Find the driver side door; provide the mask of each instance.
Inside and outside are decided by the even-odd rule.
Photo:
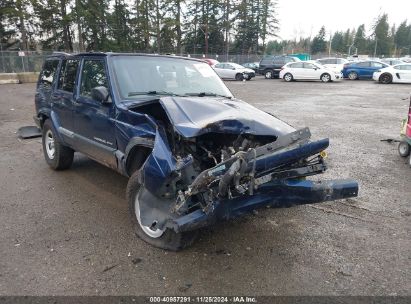
[[[113,118],[115,109],[112,103],[106,103],[96,100],[92,97],[92,89],[99,86],[104,86],[110,92],[105,61],[104,59],[99,59],[85,58],[82,62],[79,81],[77,98],[75,98],[73,115],[74,131],[78,140],[78,145],[77,149],[94,159],[116,170],[117,164],[114,153],[117,149],[115,137],[115,127]]]

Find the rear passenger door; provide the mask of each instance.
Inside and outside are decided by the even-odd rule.
[[[113,117],[114,117],[114,107],[112,103],[103,103],[93,98],[91,93],[93,88],[103,86],[110,92],[105,61],[104,59],[98,58],[85,58],[82,63],[79,77],[78,94],[74,103],[74,109],[73,113],[74,119],[74,129],[77,139],[77,149],[91,157],[115,169],[117,165],[116,159],[114,153],[116,150],[115,129]]]
[[[57,88],[52,94],[51,97],[52,104],[51,108],[54,116],[53,120],[61,135],[62,135],[65,142],[71,145],[73,144],[73,117],[72,115],[75,92],[79,63],[79,59],[64,59],[61,65]]]
[[[373,70],[371,67],[371,62],[361,62],[357,64],[356,65],[355,67],[357,68],[359,77],[372,77],[373,71]]]
[[[42,108],[44,109],[49,108],[49,104],[51,101],[51,95],[53,91],[57,77],[57,73],[60,61],[58,58],[46,60],[43,66],[39,79],[37,86],[35,97],[36,109],[38,113]]]

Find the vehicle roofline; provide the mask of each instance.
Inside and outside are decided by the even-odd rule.
[[[53,52],[52,54],[47,56],[46,58],[51,58],[56,57],[60,58],[62,57],[66,58],[87,57],[87,56],[92,57],[103,57],[126,56],[137,56],[163,58],[168,58],[181,59],[195,61],[204,63],[205,61],[202,59],[187,57],[171,55],[154,54],[140,53],[132,53],[110,52],[87,52],[75,53],[57,52]]]

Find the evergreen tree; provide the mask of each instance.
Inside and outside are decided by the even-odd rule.
[[[319,32],[314,38],[311,45],[311,52],[314,54],[325,52],[327,48],[327,44],[325,39],[326,31],[325,33],[325,28],[326,27],[322,26]]]

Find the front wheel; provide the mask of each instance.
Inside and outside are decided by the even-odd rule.
[[[331,77],[330,74],[326,73],[325,73],[321,76],[320,80],[321,78],[321,81],[327,83],[325,82],[329,82],[331,81]]]
[[[392,82],[392,76],[390,74],[386,73],[385,73],[381,75],[379,79],[379,82],[383,84],[388,84]]]
[[[235,75],[235,80],[240,81],[242,81],[244,79],[244,75],[241,73],[239,73]]]
[[[410,145],[406,142],[405,141],[401,141],[398,146],[398,151],[400,156],[402,157],[406,157],[410,155]]]
[[[42,142],[43,150],[46,162],[52,169],[57,170],[61,170],[68,169],[72,164],[74,155],[74,151],[70,148],[64,145],[58,140],[56,132],[54,128],[50,119],[47,119],[43,125],[42,134]]]
[[[189,246],[194,242],[197,236],[197,231],[193,231],[176,233],[175,231],[168,228],[161,229],[155,227],[156,223],[155,220],[151,226],[146,226],[142,224],[141,217],[139,192],[142,191],[143,187],[140,182],[140,171],[136,171],[130,178],[128,182],[126,195],[129,206],[129,211],[135,234],[144,241],[149,244],[156,247],[168,250],[177,251]]]
[[[288,73],[286,73],[283,78],[285,82],[286,80],[286,82],[290,82],[294,79],[293,78],[292,74]]]

